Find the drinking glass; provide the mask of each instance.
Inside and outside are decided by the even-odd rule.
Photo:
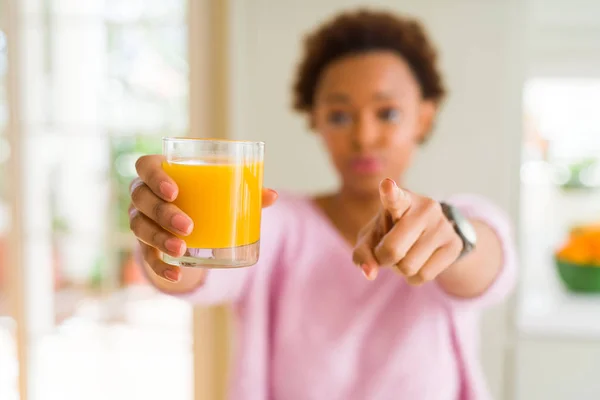
[[[223,268],[249,267],[258,261],[259,254],[264,152],[264,142],[181,138],[163,138],[164,171],[178,184],[178,194],[173,203],[191,218],[194,224],[192,232],[187,236],[176,235],[186,242],[187,248],[186,253],[180,257],[174,257],[163,253],[163,261],[169,264],[186,267]]]

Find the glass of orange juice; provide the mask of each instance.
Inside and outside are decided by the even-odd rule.
[[[259,251],[264,151],[264,142],[179,138],[163,138],[164,171],[178,184],[178,195],[173,202],[194,221],[194,226],[190,235],[179,237],[186,242],[187,250],[182,257],[174,257],[163,253],[163,260],[168,264],[188,267],[225,268],[248,267],[258,262]]]

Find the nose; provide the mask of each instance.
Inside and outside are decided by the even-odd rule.
[[[371,116],[363,114],[359,117],[354,125],[352,135],[352,144],[355,151],[363,151],[376,145],[379,136],[377,124],[375,120]]]

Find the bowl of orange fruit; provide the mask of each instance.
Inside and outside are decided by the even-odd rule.
[[[563,282],[567,289],[573,292],[590,293],[600,293],[600,223],[596,224],[574,226],[570,231],[567,240],[555,253],[555,262],[558,274]]]

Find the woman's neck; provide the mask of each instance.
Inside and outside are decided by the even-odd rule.
[[[317,197],[315,201],[339,232],[350,244],[354,245],[359,232],[377,213],[380,208],[380,202],[378,193],[372,196],[360,196],[343,189],[336,193]]]

